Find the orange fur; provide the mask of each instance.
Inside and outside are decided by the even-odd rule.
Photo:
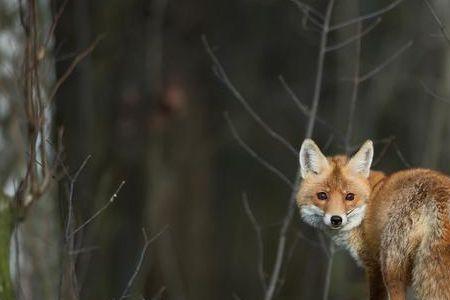
[[[313,156],[315,160],[310,173],[306,172],[298,192],[297,201],[305,221],[326,231],[336,243],[349,249],[352,254],[365,267],[370,287],[370,299],[385,299],[387,295],[392,300],[406,299],[406,288],[411,285],[419,299],[450,299],[450,178],[438,172],[424,169],[412,169],[399,172],[386,176],[381,172],[371,171],[368,177],[357,173],[349,167],[349,159],[344,156],[325,157]],[[346,228],[347,224],[335,229],[320,223],[320,214],[347,214],[349,223],[354,222],[352,226]],[[308,144],[310,153],[304,154],[303,168],[309,169],[308,160],[318,150]],[[357,208],[364,212],[360,219],[351,220],[351,214]],[[328,196],[326,200],[320,200],[316,195],[324,191]],[[354,193],[354,200],[348,202],[344,196],[349,193]],[[317,164],[321,168],[314,168]]]

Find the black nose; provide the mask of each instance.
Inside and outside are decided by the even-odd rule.
[[[332,225],[334,226],[338,226],[342,224],[342,218],[339,216],[331,216],[330,220]]]

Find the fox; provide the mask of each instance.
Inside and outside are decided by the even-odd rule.
[[[422,299],[450,300],[450,178],[437,171],[419,168],[402,170],[388,175],[371,169],[374,152],[373,141],[367,140],[353,156],[338,155],[326,157],[312,139],[306,139],[302,144],[299,155],[301,181],[296,195],[296,199],[302,220],[306,223],[325,232],[333,240],[335,244],[348,250],[357,263],[364,268],[369,285],[369,299],[374,300],[384,299],[397,300],[405,300],[407,288],[411,287],[417,298]]]

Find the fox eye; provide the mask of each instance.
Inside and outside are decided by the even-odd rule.
[[[354,194],[352,193],[347,193],[346,197],[344,198],[349,201],[355,200],[354,199]]]
[[[317,198],[320,200],[326,200],[328,198],[326,193],[324,192],[321,192],[317,193]]]

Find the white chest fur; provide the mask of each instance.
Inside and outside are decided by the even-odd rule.
[[[337,233],[333,233],[331,236],[332,240],[336,243],[336,245],[345,249],[346,249],[355,260],[359,266],[363,265],[362,261],[358,254],[360,249],[360,246],[357,239],[354,235],[355,235],[355,228],[354,230],[346,231],[341,231]]]

